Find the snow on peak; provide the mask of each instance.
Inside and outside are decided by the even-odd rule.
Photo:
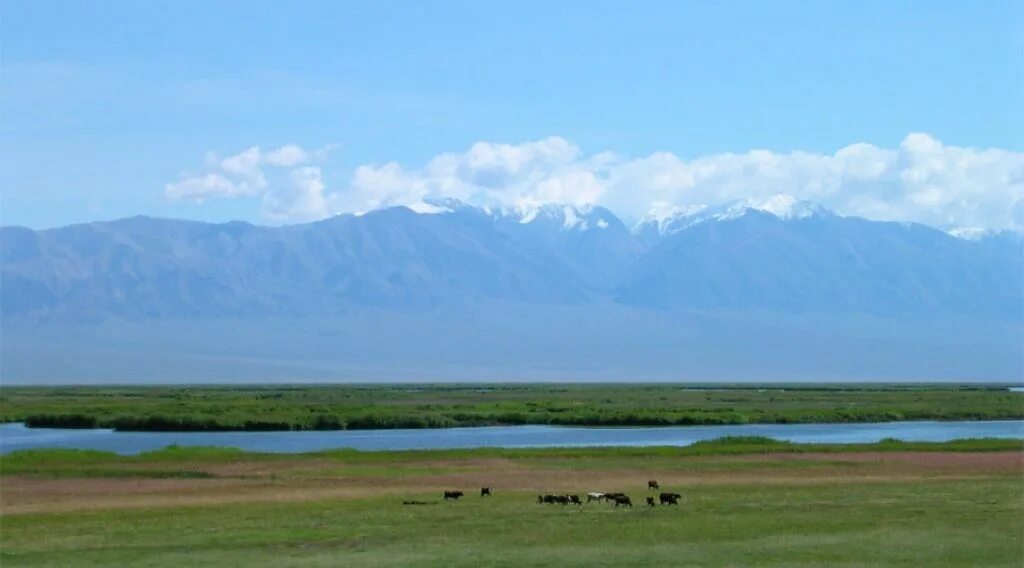
[[[808,218],[817,215],[827,213],[825,209],[820,206],[810,202],[797,199],[791,195],[783,194],[777,194],[764,201],[759,204],[752,204],[751,208],[758,209],[772,214],[781,219],[787,220]]]
[[[406,206],[411,210],[419,214],[436,214],[452,212],[453,210],[444,205],[427,200],[423,200],[423,201],[410,204]]]
[[[784,194],[778,194],[765,199],[747,199],[716,206],[697,205],[685,206],[667,206],[658,203],[634,228],[635,232],[652,231],[662,235],[670,235],[702,222],[714,220],[724,221],[742,217],[751,211],[756,211],[770,214],[782,220],[796,220],[809,218],[818,215],[830,214],[827,210],[815,204]]]
[[[573,205],[549,203],[550,204],[524,204],[510,210],[505,214],[518,220],[520,224],[529,224],[540,221],[558,225],[560,230],[569,231],[573,230],[584,231],[592,228],[605,229],[611,225],[608,219],[612,215],[602,208],[585,205],[577,206]]]
[[[965,240],[974,241],[982,240],[994,234],[995,232],[988,229],[973,227],[959,227],[947,231],[948,234],[954,237]]]
[[[1018,247],[1024,245],[1024,232],[1016,229],[989,229],[973,227],[959,227],[945,231],[951,236],[963,240],[976,242],[989,241],[998,241]]]
[[[633,232],[651,234],[670,235],[702,222],[717,220],[722,221],[740,218],[752,211],[770,214],[785,221],[805,219],[819,215],[830,215],[827,210],[817,205],[786,194],[778,194],[767,198],[741,200],[717,206],[697,205],[675,206],[664,203],[655,203],[648,213],[634,225]],[[454,198],[428,198],[409,208],[418,213],[425,214],[439,214],[465,212],[479,213],[494,218],[505,218],[523,225],[542,222],[547,226],[566,231],[585,231],[591,229],[606,229],[618,222],[612,213],[602,207],[590,205],[576,205],[561,203],[521,203],[515,206],[496,208],[474,206]],[[956,236],[967,238],[965,229],[964,235],[952,232]]]
[[[748,199],[735,202],[729,205],[724,213],[720,214],[715,218],[726,219],[735,218],[745,215],[747,211],[752,210],[768,213],[782,220],[795,220],[808,218],[816,215],[829,213],[824,208],[807,201],[800,200],[791,195],[785,194],[777,194],[765,199]]]
[[[651,232],[661,235],[671,235],[707,218],[704,214],[708,209],[706,205],[684,206],[669,206],[659,202],[643,217],[633,227],[633,233]]]
[[[577,212],[574,208],[567,206],[563,206],[563,229],[568,230],[572,229],[577,226],[582,226],[581,229],[585,230],[586,226],[586,222]]]

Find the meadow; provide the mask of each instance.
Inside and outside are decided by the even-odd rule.
[[[1019,566],[1024,548],[1024,447],[1020,440],[967,440],[945,443],[907,443],[891,440],[876,444],[804,445],[741,437],[701,443],[685,448],[508,449],[390,452],[335,451],[296,455],[254,454],[219,448],[170,448],[137,456],[66,450],[16,452],[0,458],[0,560],[4,566],[227,566],[388,566],[407,564],[430,566],[584,566],[656,565],[749,566],[836,565]],[[631,509],[596,503],[573,506],[536,504],[537,493],[584,493],[591,491],[624,491],[637,505]],[[658,479],[663,489],[683,494],[681,506],[644,506],[648,479]],[[457,502],[441,502],[443,490],[462,489],[467,495]],[[480,486],[491,486],[493,497],[479,497]],[[425,505],[403,505],[409,499]]]
[[[862,422],[913,420],[991,420],[1024,418],[1024,394],[998,385],[726,385],[495,385],[377,385],[185,387],[6,387],[0,390],[0,422],[24,421],[28,426],[156,431],[277,430],[319,430],[397,428],[426,428],[534,424],[601,426],[650,426],[779,423]]]

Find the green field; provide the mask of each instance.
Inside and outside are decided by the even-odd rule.
[[[1024,393],[1009,391],[1006,386],[794,385],[737,386],[619,385],[351,385],[347,386],[242,387],[6,387],[0,390],[0,422],[25,421],[29,426],[78,428],[105,427],[126,430],[318,430],[539,424],[606,426],[655,426],[715,424],[839,422],[864,422],[932,419],[945,420],[1024,419]]]
[[[980,440],[935,444],[796,445],[755,439],[730,439],[681,448],[642,448],[380,452],[336,451],[302,455],[248,454],[233,450],[173,448],[130,458],[96,452],[58,451],[19,452],[0,458],[0,560],[4,566],[462,566],[652,566],[675,565],[728,566],[1020,566],[1024,553],[1024,447],[1019,440]],[[581,506],[537,505],[537,493],[584,493],[591,491],[625,491],[637,506],[629,509],[594,503]],[[645,507],[646,481],[652,478],[684,496],[681,507]],[[441,503],[443,489],[463,489],[468,495],[456,503]],[[494,489],[495,496],[481,499],[476,490],[486,484]],[[403,506],[405,500],[425,501],[428,505]]]

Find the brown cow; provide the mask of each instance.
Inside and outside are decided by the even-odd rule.
[[[648,489],[651,490],[656,490],[660,489],[660,487],[657,481],[655,480],[649,480],[648,483]]]

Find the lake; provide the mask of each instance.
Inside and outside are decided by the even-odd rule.
[[[67,448],[109,451],[128,455],[163,448],[169,445],[233,447],[255,452],[292,453],[344,448],[365,450],[443,449],[489,447],[522,448],[537,447],[610,446],[686,446],[698,441],[731,436],[760,436],[801,443],[871,443],[885,438],[937,442],[968,438],[1024,438],[1024,421],[1018,421],[899,422],[850,424],[779,424],[666,427],[603,428],[540,426],[481,427],[473,428],[325,431],[225,432],[117,432],[107,429],[68,429],[28,428],[19,423],[0,425],[0,453],[37,448]]]

